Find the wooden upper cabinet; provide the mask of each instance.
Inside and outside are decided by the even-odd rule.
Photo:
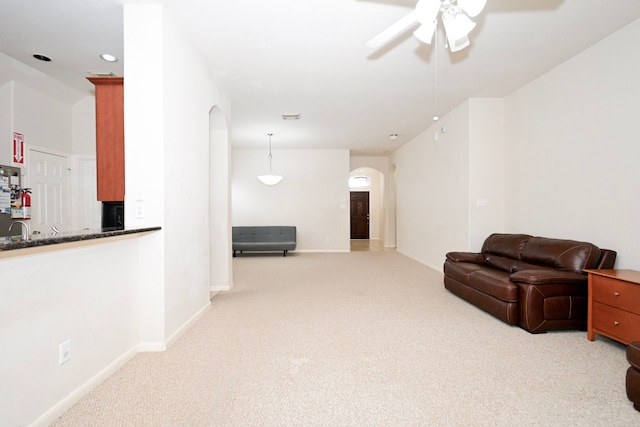
[[[97,200],[102,201],[124,201],[125,187],[124,130],[124,90],[122,77],[87,77],[89,81],[95,85],[96,117],[96,159],[97,181]]]

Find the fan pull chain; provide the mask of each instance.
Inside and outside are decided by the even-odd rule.
[[[436,24],[434,35],[434,45],[433,43],[434,51],[434,88],[433,111],[433,120],[435,121],[439,120],[439,117],[437,111],[438,86],[437,83],[438,58],[438,29]]]

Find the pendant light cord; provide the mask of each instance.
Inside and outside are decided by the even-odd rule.
[[[270,133],[268,134],[269,138],[269,174],[272,175],[273,175],[272,170],[272,151],[271,147],[272,145],[271,143],[272,133]]]
[[[437,111],[437,107],[438,89],[437,80],[438,58],[438,27],[436,22],[434,34],[434,45],[433,43],[434,51],[434,88],[433,111],[433,119],[434,121],[439,119]]]

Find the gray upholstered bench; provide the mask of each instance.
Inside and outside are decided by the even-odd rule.
[[[232,240],[233,258],[238,250],[241,253],[245,251],[283,251],[283,256],[286,256],[289,250],[294,250],[296,246],[296,226],[232,226]]]

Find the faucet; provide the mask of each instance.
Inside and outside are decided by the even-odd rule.
[[[17,221],[13,223],[12,223],[8,229],[10,232],[14,225],[19,224],[23,225],[22,226],[22,239],[24,240],[28,240],[29,236],[29,227],[27,223],[23,221]]]

